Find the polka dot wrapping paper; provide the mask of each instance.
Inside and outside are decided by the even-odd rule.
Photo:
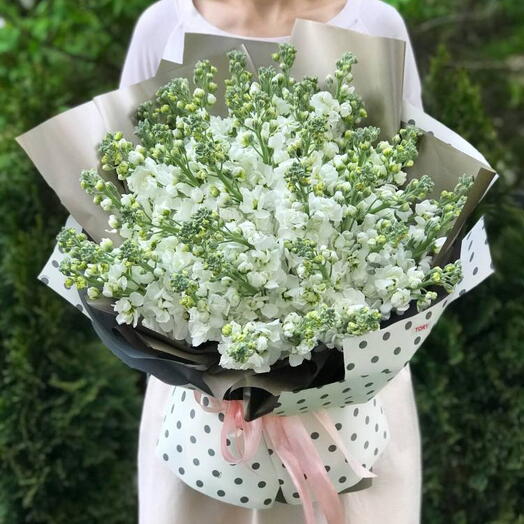
[[[245,507],[264,509],[274,504],[279,489],[288,504],[301,504],[297,491],[284,465],[264,437],[256,455],[248,464],[231,465],[222,456],[220,448],[220,436],[224,414],[206,412],[196,401],[192,391],[182,387],[174,387],[167,406],[156,450],[158,456],[181,480],[200,492],[228,503]],[[350,408],[332,407],[326,409],[350,455],[368,468],[372,467],[383,451],[389,439],[389,432],[385,415],[378,397],[364,404],[356,404]],[[346,462],[344,456],[312,414],[303,414],[301,419],[321,458],[330,480],[339,492],[352,487],[361,480]],[[304,403],[300,401],[312,396],[311,392],[305,391],[303,396],[299,393],[295,402],[297,409]],[[227,444],[234,447],[234,439],[230,439]]]
[[[484,222],[481,218],[463,239],[459,253],[465,278],[454,292],[441,300],[429,309],[365,336],[348,338],[344,345],[345,380],[317,388],[306,389],[296,393],[285,392],[280,395],[274,414],[279,415],[300,415],[324,463],[327,473],[337,490],[341,492],[357,484],[361,479],[352,470],[311,412],[322,409],[328,412],[352,457],[370,469],[386,447],[389,438],[386,416],[383,411],[378,393],[414,355],[449,304],[487,278],[493,271]],[[191,487],[225,502],[251,508],[266,508],[274,504],[279,489],[287,503],[300,504],[294,485],[278,457],[264,439],[255,458],[249,464],[230,465],[220,454],[220,435],[223,418],[220,414],[207,412],[195,401],[192,390],[174,386],[172,397],[166,411],[157,447],[157,453],[170,469]],[[63,277],[57,269],[63,254],[56,248],[39,277],[48,285],[59,291],[62,296],[82,309],[80,297],[75,289],[66,290],[62,285]],[[71,217],[67,225],[79,227]]]

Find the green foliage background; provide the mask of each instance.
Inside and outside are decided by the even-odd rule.
[[[121,364],[97,342],[84,318],[34,279],[50,252],[54,237],[66,214],[12,138],[56,113],[115,87],[133,24],[150,0],[0,0],[0,168],[0,523],[113,524],[136,522],[135,454],[141,395],[139,376]],[[524,3],[520,0],[390,0],[406,17],[424,80],[425,110],[465,136],[484,153],[503,176],[474,219],[485,214],[497,273],[473,292],[454,303],[436,327],[412,366],[417,393],[424,449],[424,524],[524,524],[523,468],[522,464],[524,399],[522,394],[524,323],[524,184]]]

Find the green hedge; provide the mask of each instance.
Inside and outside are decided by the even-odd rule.
[[[441,320],[412,365],[423,440],[424,490],[422,523],[434,524],[522,524],[524,520],[523,464],[524,434],[524,399],[522,387],[524,372],[524,240],[523,179],[524,145],[518,115],[524,113],[524,84],[522,70],[514,65],[524,46],[524,3],[517,1],[408,1],[398,5],[407,18],[424,77],[424,100],[428,112],[458,132],[481,150],[502,176],[471,221],[470,226],[481,214],[485,215],[496,273],[475,290],[454,303]]]
[[[451,522],[458,524],[481,523],[513,524],[523,522],[522,465],[524,401],[522,396],[524,321],[524,251],[522,247],[524,230],[524,210],[517,207],[506,177],[501,177],[469,224],[484,214],[496,272],[477,288],[452,304],[431,334],[412,364],[423,440],[424,470],[424,497],[422,522],[436,524]],[[426,85],[428,111],[455,129],[483,150],[493,164],[505,156],[505,150],[498,141],[490,121],[484,112],[479,90],[464,71],[450,68],[450,55],[441,48],[433,59]]]
[[[50,253],[55,235],[65,219],[65,211],[12,138],[56,113],[115,86],[134,20],[148,2],[114,1],[78,2],[57,0],[39,2],[27,10],[16,2],[2,2],[1,16],[5,18],[5,26],[0,31],[0,331],[0,522],[7,524],[37,523],[58,524],[130,523],[136,521],[136,446],[141,398],[138,375],[112,356],[96,339],[87,319],[35,279]]]
[[[34,279],[51,249],[53,238],[66,214],[12,138],[45,118],[116,86],[129,35],[137,16],[150,2],[146,0],[48,0],[16,2],[3,2],[1,11],[6,23],[0,31],[0,387],[0,520],[1,524],[43,523],[70,524],[97,523],[112,524],[136,522],[135,455],[141,393],[137,384],[138,375],[127,369],[96,341],[84,317]],[[450,0],[390,0],[406,15],[425,82],[424,94],[427,110],[472,141],[504,175],[475,217],[485,214],[497,273],[451,306],[417,356],[413,368],[423,437],[424,467],[423,524],[523,524],[522,467],[522,428],[524,400],[521,393],[524,329],[524,252],[523,248],[524,213],[516,203],[522,192],[522,175],[516,167],[524,164],[524,148],[518,134],[520,122],[516,115],[524,106],[524,85],[512,63],[524,43],[523,3],[518,0],[481,1]]]

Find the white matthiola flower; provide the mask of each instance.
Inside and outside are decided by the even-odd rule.
[[[282,207],[277,209],[276,214],[276,219],[279,226],[278,233],[278,237],[284,239],[295,239],[305,227],[308,220],[308,215],[299,209]]]
[[[133,322],[134,318],[133,310],[131,302],[127,298],[123,298],[118,300],[115,304],[114,309],[119,315],[115,318],[119,324],[125,323],[130,324]]]
[[[100,204],[101,208],[105,211],[109,211],[112,210],[113,206],[113,203],[111,199],[107,198],[105,198]]]
[[[404,185],[407,179],[407,173],[403,171],[399,171],[399,172],[394,174],[394,182],[399,186],[400,186]]]
[[[198,188],[193,188],[191,192],[190,197],[193,202],[197,204],[202,202],[204,198],[204,193],[201,188],[196,187]]]
[[[378,295],[384,297],[389,295],[404,277],[404,272],[399,266],[389,266],[376,270],[375,273],[374,286],[377,291]]]
[[[285,101],[281,98],[276,95],[273,95],[272,102],[274,105],[279,115],[283,115],[284,116],[289,114],[291,110],[291,108],[290,104]]]
[[[339,176],[338,172],[335,167],[332,163],[326,163],[321,166],[318,171],[319,174],[329,190],[332,190],[339,181]],[[334,146],[338,149],[336,145]]]
[[[289,153],[287,151],[287,138],[288,138],[284,132],[277,132],[268,138],[268,144],[273,150],[273,159],[275,163],[280,164],[290,159]]]
[[[210,127],[213,132],[213,134],[219,138],[226,139],[231,131],[233,122],[231,118],[223,117],[218,117],[211,114],[210,121]]]
[[[144,162],[144,158],[143,154],[136,150],[132,150],[129,154],[128,157],[128,161],[133,164],[137,165],[142,163]]]
[[[258,289],[261,288],[267,283],[268,279],[268,275],[262,272],[258,272],[254,271],[255,272],[250,272],[247,277],[249,282],[253,287]]]
[[[408,280],[408,284],[410,288],[415,288],[420,285],[424,278],[424,272],[420,269],[416,267],[412,267],[407,270],[406,275]]]
[[[259,186],[253,189],[250,189],[242,187],[240,191],[242,195],[242,201],[239,205],[240,210],[247,215],[256,215],[256,212],[262,209],[264,205],[266,196],[266,192],[262,186]]]
[[[324,91],[316,93],[311,97],[310,103],[313,108],[317,114],[328,114],[334,111],[338,110],[339,104],[338,100],[333,97],[330,92]]]
[[[339,149],[338,145],[334,142],[326,142],[323,147],[322,150],[323,152],[325,157],[329,159],[333,158],[339,151]],[[325,166],[330,166],[330,164],[325,164]]]
[[[130,294],[129,298],[120,298],[115,304],[114,308],[117,313],[116,321],[120,324],[124,323],[127,324],[131,324],[136,328],[140,315],[139,307],[144,304],[144,297],[138,293],[134,292]]]
[[[211,328],[209,321],[210,316],[208,311],[200,311],[196,308],[192,308],[189,312],[190,318],[188,325],[189,332],[192,338],[193,344],[197,346],[208,340],[209,340],[208,335]]]
[[[249,322],[243,327],[234,321],[223,327],[223,340],[217,347],[222,356],[220,362],[223,367],[234,369],[254,369],[257,373],[270,371],[270,365],[274,363],[279,355],[278,343],[280,339],[280,322],[276,320],[269,323]]]
[[[349,102],[345,102],[340,105],[340,109],[339,109],[341,117],[346,117],[350,115],[352,112],[352,108]]]
[[[261,313],[268,318],[271,319],[275,318],[279,313],[279,308],[277,304],[273,303],[267,303],[261,308],[260,309]]]
[[[254,223],[249,221],[245,221],[238,225],[238,226],[246,240],[251,244],[258,250],[265,250],[269,249],[272,250],[277,248],[277,239],[272,235],[267,235],[259,231]]]
[[[421,241],[425,239],[425,230],[424,225],[420,226],[416,225],[410,225],[408,231],[411,238],[416,241]]]
[[[415,214],[422,216],[428,216],[428,218],[434,215],[438,211],[438,206],[433,203],[429,200],[425,200],[415,205]]]
[[[334,200],[330,198],[322,197],[318,197],[310,193],[309,198],[309,210],[312,215],[318,214],[319,217],[325,218],[339,225],[343,217],[343,207]]]
[[[391,305],[399,311],[404,311],[408,309],[411,296],[411,292],[407,289],[398,289],[391,297],[390,302],[391,300]]]

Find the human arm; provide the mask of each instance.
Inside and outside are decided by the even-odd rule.
[[[126,56],[120,79],[120,89],[154,76],[161,60],[165,45],[172,30],[177,25],[177,15],[174,2],[170,0],[161,0],[154,3],[142,13],[135,26]]]

